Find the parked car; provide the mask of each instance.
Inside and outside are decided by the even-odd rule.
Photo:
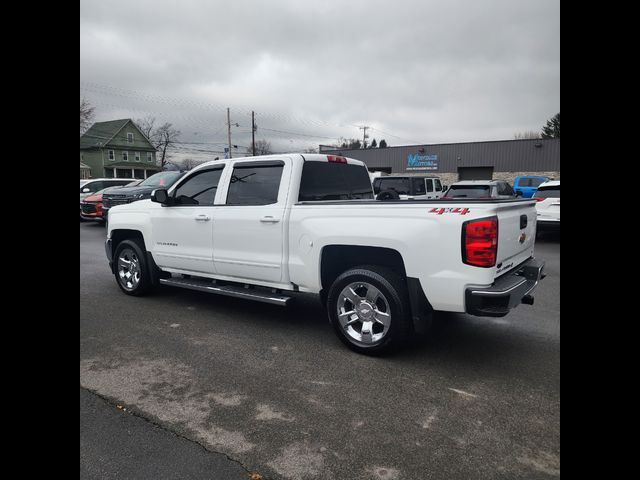
[[[159,284],[286,306],[293,300],[291,292],[317,293],[326,307],[330,322],[341,341],[358,353],[377,354],[399,346],[412,335],[426,331],[434,311],[464,312],[480,316],[503,316],[520,303],[533,304],[531,293],[543,276],[544,262],[534,258],[535,209],[533,201],[514,198],[485,200],[462,199],[455,202],[412,200],[393,202],[376,201],[364,162],[340,156],[304,153],[215,160],[196,166],[170,188],[156,188],[150,199],[112,207],[109,213],[105,251],[116,283],[126,295],[140,296]]]
[[[80,179],[80,210],[82,213],[82,203],[83,199],[90,195],[92,195],[99,191],[103,190],[108,187],[117,186],[124,186],[132,183],[133,179],[119,178],[101,178],[97,179]],[[81,213],[80,215],[80,221],[85,221]]]
[[[514,180],[513,188],[515,192],[524,198],[531,198],[539,185],[552,179],[545,176],[517,176]]]
[[[451,185],[442,198],[445,200],[450,200],[463,198],[478,199],[503,199],[516,198],[516,194],[511,186],[507,182],[498,180],[468,180],[454,183]]]
[[[176,181],[183,176],[186,172],[174,171],[163,171],[155,174],[142,181],[136,186],[124,187],[115,191],[104,192],[102,209],[104,218],[107,219],[109,209],[116,205],[124,204],[150,198],[151,192],[155,189],[160,187],[165,188],[169,188]]]
[[[537,222],[539,227],[554,227],[559,228],[560,224],[560,181],[551,181],[540,184],[533,196],[533,199],[536,200]]]
[[[394,199],[411,200],[436,199],[441,197],[446,186],[443,186],[439,178],[434,176],[411,176],[389,175],[376,178],[373,181],[373,187],[376,198],[381,200]]]
[[[129,178],[97,178],[99,179],[80,180],[80,201],[87,196],[95,193],[108,187],[115,186],[124,186],[132,182],[133,179]]]
[[[104,221],[102,213],[102,198],[103,192],[108,189],[105,189],[92,194],[91,194],[83,199],[80,204],[80,216],[83,220]]]

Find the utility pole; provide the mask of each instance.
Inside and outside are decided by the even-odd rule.
[[[252,112],[252,155],[255,156],[255,133],[256,129],[255,122],[255,114],[253,110]]]
[[[227,114],[228,134],[228,139],[229,157],[227,158],[232,158],[232,154],[231,135],[231,130],[230,113],[230,109],[228,106],[227,110]]]
[[[368,135],[366,134],[366,130],[370,128],[369,126],[362,126],[358,128],[362,130],[363,130],[363,149],[366,149],[366,138],[368,138]]]

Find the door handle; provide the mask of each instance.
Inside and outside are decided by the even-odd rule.
[[[207,221],[211,220],[211,217],[207,215],[203,214],[199,214],[201,215],[197,215],[195,218],[196,221]]]
[[[260,220],[261,222],[266,223],[278,223],[280,220],[272,216],[263,216]]]

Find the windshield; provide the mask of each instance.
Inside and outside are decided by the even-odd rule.
[[[560,198],[560,186],[551,186],[549,187],[543,187],[538,189],[534,195],[534,197],[539,198]]]
[[[172,171],[167,171],[165,172],[160,172],[153,175],[142,182],[139,186],[164,187],[169,188],[176,180],[182,176],[182,172]]]
[[[446,194],[446,197],[451,198],[486,198],[490,197],[490,185],[460,185],[458,186],[452,185]]]

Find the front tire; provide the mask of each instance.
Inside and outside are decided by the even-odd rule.
[[[376,266],[360,266],[349,270],[337,277],[330,288],[327,300],[327,309],[330,321],[339,338],[351,349],[359,353],[370,355],[377,355],[390,352],[404,344],[410,331],[410,311],[406,284],[399,275],[389,269]]]
[[[118,244],[114,256],[116,281],[121,290],[128,295],[139,296],[148,292],[152,285],[148,264],[144,250],[135,240],[124,240]]]

